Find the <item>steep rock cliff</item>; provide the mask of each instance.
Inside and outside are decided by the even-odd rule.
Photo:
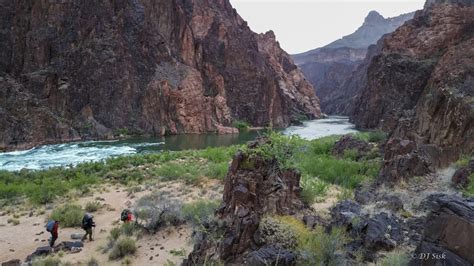
[[[272,34],[258,35],[251,31],[244,20],[238,15],[227,0],[210,1],[180,0],[123,0],[119,1],[25,0],[0,0],[0,120],[6,121],[0,125],[0,149],[24,148],[43,143],[110,137],[118,130],[127,129],[132,133],[152,135],[213,132],[220,128],[231,125],[234,120],[245,120],[256,126],[270,125],[283,127],[303,117],[314,118],[320,116],[319,105],[311,85],[306,81],[289,56],[279,46]]]
[[[403,152],[385,153],[385,165],[382,175],[385,179],[394,180],[416,174],[423,174],[418,169],[432,170],[437,167],[444,166],[457,159],[459,155],[472,153],[474,146],[474,109],[474,3],[470,1],[427,1],[424,10],[418,12],[413,19],[383,39],[380,53],[374,56],[368,67],[367,82],[357,102],[352,119],[359,128],[379,128],[389,132],[391,136],[387,144],[387,151],[404,143],[411,143],[410,148]]]
[[[376,43],[384,34],[392,32],[406,21],[412,18],[415,13],[410,13],[391,18],[385,18],[375,11],[371,11],[367,16],[362,26],[353,33],[322,47],[297,55],[293,55],[295,61],[316,89],[316,93],[320,100],[322,111],[329,114],[337,114],[348,115],[352,113],[354,99],[359,92],[357,84],[365,79],[366,67],[362,66],[360,70],[359,65],[364,65],[364,60],[370,60],[371,55],[367,55],[369,46]]]

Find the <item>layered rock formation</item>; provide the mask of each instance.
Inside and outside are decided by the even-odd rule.
[[[299,198],[300,186],[300,174],[294,170],[280,170],[276,159],[266,159],[259,155],[251,152],[245,153],[239,151],[234,157],[226,177],[222,204],[217,213],[217,221],[215,225],[211,225],[195,244],[193,252],[189,255],[185,265],[196,265],[211,264],[215,261],[224,261],[231,264],[242,265],[275,265],[274,261],[280,259],[279,265],[294,265],[295,257],[291,252],[264,242],[259,234],[258,230],[261,219],[266,215],[290,215],[303,208],[303,204]],[[266,139],[260,139],[248,145],[250,150],[268,143]],[[222,231],[219,236],[215,237],[221,227]]]
[[[405,14],[392,18],[383,18],[380,14],[375,11],[371,11],[366,18],[362,26],[353,33],[326,46],[293,56],[296,62],[302,70],[310,82],[315,86],[317,95],[320,98],[322,111],[329,114],[338,114],[349,115],[352,111],[354,100],[358,93],[360,80],[365,78],[366,68],[358,69],[359,65],[365,65],[363,63],[368,51],[369,46],[376,43],[384,34],[392,32],[406,21],[412,18],[414,13]],[[366,61],[370,60],[371,56],[368,56]]]
[[[43,143],[95,138],[110,138],[115,131],[126,129],[131,133],[157,135],[167,134],[213,132],[231,125],[234,120],[245,120],[256,126],[270,125],[283,127],[303,117],[314,118],[320,115],[318,101],[311,86],[276,41],[273,33],[258,35],[253,33],[227,0],[211,1],[176,0],[77,1],[65,0],[33,1],[0,0],[0,121],[0,149],[24,148]]]
[[[381,41],[379,54],[375,55],[368,66],[367,79],[357,103],[352,119],[359,128],[379,128],[389,132],[391,136],[387,144],[386,151],[394,151],[385,154],[385,165],[382,175],[384,179],[393,180],[425,173],[437,167],[444,166],[458,158],[459,154],[471,154],[474,147],[474,114],[473,110],[474,82],[474,3],[470,1],[453,1],[428,1],[422,11],[417,12],[414,18]]]

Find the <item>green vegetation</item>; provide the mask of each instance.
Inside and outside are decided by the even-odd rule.
[[[372,131],[360,132],[354,135],[355,138],[369,142],[373,142],[378,143],[384,142],[387,138],[387,134],[385,132],[378,130],[374,131]]]
[[[262,219],[259,228],[262,238],[269,243],[274,243],[299,253],[300,254],[298,264],[303,265],[339,265],[335,254],[343,248],[349,241],[344,230],[340,228],[334,228],[327,234],[322,227],[318,227],[313,230],[308,229],[301,221],[291,216],[275,216],[271,217],[267,216]]]
[[[123,237],[125,238],[119,238],[114,245],[109,255],[109,259],[114,260],[122,258],[128,255],[134,255],[137,249],[136,242],[134,239],[127,237]]]
[[[464,195],[471,197],[474,197],[474,173],[471,173],[469,177],[469,183],[467,187],[463,190]]]
[[[385,266],[404,266],[409,264],[410,258],[408,255],[399,251],[394,251],[389,253],[388,253],[385,258],[382,259],[378,265]]]
[[[48,256],[49,257],[44,258],[40,258],[33,260],[32,264],[30,265],[35,266],[58,266],[63,265],[60,260],[61,259]]]
[[[200,200],[195,202],[184,204],[182,211],[183,216],[185,220],[191,222],[193,225],[198,226],[202,224],[203,222],[208,221],[213,218],[215,210],[218,208],[218,202],[214,201],[204,200]]]
[[[25,170],[16,172],[0,171],[0,200],[9,201],[14,201],[24,196],[35,204],[45,204],[53,201],[58,197],[64,196],[72,190],[76,190],[81,194],[88,193],[92,185],[107,182],[116,182],[127,185],[140,183],[146,180],[155,180],[158,176],[161,181],[180,179],[190,183],[197,183],[203,176],[222,179],[225,175],[228,165],[239,146],[226,147],[207,148],[202,150],[166,151],[155,154],[142,154],[111,158],[104,161],[83,163],[73,167],[61,167],[38,171],[32,170]]]
[[[177,250],[175,249],[170,250],[170,252],[168,252],[172,255],[182,257],[186,256],[186,250],[182,248],[182,249]]]
[[[8,220],[7,218],[7,223],[10,224],[14,225],[15,226],[20,224],[20,221],[18,219],[14,218],[9,218]]]
[[[88,212],[95,212],[99,210],[101,207],[102,209],[102,205],[101,203],[97,201],[92,201],[94,202],[90,202],[86,203],[85,207],[85,211]]]
[[[234,121],[232,126],[240,130],[248,130],[249,126],[250,127],[249,123],[245,121],[237,120],[238,121]]]
[[[299,170],[302,174],[303,199],[309,203],[324,195],[326,189],[324,185],[315,181],[309,181],[312,179],[341,186],[345,189],[352,190],[360,184],[368,181],[374,178],[378,174],[381,164],[380,158],[364,158],[357,161],[352,151],[348,152],[344,159],[339,159],[330,154],[335,142],[340,138],[337,136],[331,136],[319,139],[309,141],[296,136],[286,136],[276,133],[269,134],[271,142],[260,147],[254,150],[247,150],[251,157],[257,154],[268,159],[276,158],[282,169],[295,168]],[[248,161],[248,168],[253,166]],[[365,135],[359,138],[366,138]]]
[[[84,210],[82,210],[81,206],[74,204],[65,204],[54,209],[50,217],[50,219],[60,222],[60,226],[65,227],[74,227],[81,226],[83,215],[84,217]]]

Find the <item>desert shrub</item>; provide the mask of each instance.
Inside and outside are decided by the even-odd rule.
[[[186,250],[182,248],[183,249],[176,250],[178,249],[173,249],[169,251],[171,252],[169,252],[171,255],[183,257],[186,256]]]
[[[250,127],[249,123],[245,121],[238,120],[233,122],[233,127],[238,128],[240,130],[246,130]]]
[[[358,151],[355,149],[348,149],[344,151],[343,157],[345,160],[349,160],[356,161],[358,157]]]
[[[136,250],[137,250],[136,243],[132,238],[125,237],[123,238],[119,238],[112,249],[109,255],[109,259],[113,260],[122,258],[128,255],[132,255],[135,254]]]
[[[98,201],[94,201],[86,203],[85,207],[85,211],[88,212],[95,212],[101,208],[102,206],[102,204]]]
[[[99,264],[98,260],[93,257],[92,257],[87,261],[86,265],[87,263],[87,266],[99,266]]]
[[[463,194],[470,197],[474,197],[474,173],[471,173],[469,177],[469,183],[465,189],[464,188]]]
[[[136,223],[130,222],[132,223],[125,223],[121,226],[120,231],[121,229],[121,234],[125,235],[126,236],[132,236],[136,233],[140,231],[141,229]]]
[[[298,249],[301,255],[299,259],[301,264],[306,265],[341,265],[336,254],[343,249],[343,248],[348,242],[348,238],[344,229],[340,228],[334,228],[327,234],[322,227],[319,226],[309,233],[301,234],[299,236],[299,241]]]
[[[143,197],[139,199],[133,209],[133,212],[138,222],[140,222],[145,228],[149,230],[156,231],[160,227],[166,225],[175,225],[179,224],[183,222],[183,218],[181,213],[182,203],[176,200],[171,200],[167,196],[157,192],[148,195]]]
[[[184,204],[182,210],[183,216],[185,220],[191,222],[194,226],[200,225],[207,221],[211,220],[214,215],[214,213],[218,206],[218,203],[215,201],[204,200],[200,200],[195,202]]]
[[[162,180],[167,181],[179,179],[183,179],[186,181],[193,183],[199,179],[200,175],[199,169],[196,165],[189,163],[179,163],[169,162],[162,165],[154,170],[154,174],[155,174],[162,178]]]
[[[328,189],[328,185],[327,183],[316,178],[309,177],[308,175],[304,175],[300,180],[300,184],[302,188],[301,194],[300,194],[303,201],[308,204],[311,204],[317,201],[318,198],[323,198],[326,194]]]
[[[296,249],[298,242],[298,236],[293,227],[287,224],[280,221],[279,217],[265,216],[260,222],[259,227],[259,231],[262,238],[266,243],[276,244],[284,248],[292,249]]]
[[[110,240],[115,242],[120,237],[122,233],[122,229],[119,227],[113,227],[115,228],[111,229],[109,236]]]
[[[221,163],[208,163],[207,168],[204,174],[206,176],[210,178],[224,179],[224,178],[227,173],[229,165],[228,162],[223,162]]]
[[[11,224],[15,226],[20,224],[20,221],[17,219],[13,218],[9,218],[8,220],[7,218],[7,223]]]
[[[382,259],[378,265],[385,266],[404,266],[409,264],[410,258],[407,254],[398,251],[394,251],[387,254],[385,258]]]
[[[52,219],[60,222],[60,226],[65,227],[74,227],[81,226],[82,222],[82,219],[85,213],[84,210],[82,210],[81,206],[74,204],[65,204],[54,209],[52,213],[51,214],[50,219]]]
[[[62,265],[61,260],[58,258],[50,257],[46,257],[44,258],[40,258],[33,260],[32,264],[30,265],[35,266],[58,266]]]

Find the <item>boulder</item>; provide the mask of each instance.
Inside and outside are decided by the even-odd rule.
[[[474,199],[467,199],[452,195],[436,194],[427,198],[428,204],[432,211],[425,221],[423,241],[417,249],[423,250],[428,249],[443,249],[447,250],[471,264],[474,264],[474,252],[471,251],[474,246]],[[465,265],[463,264],[454,264],[458,260],[453,258],[450,265]],[[425,265],[434,265],[435,261],[434,263]],[[423,242],[425,242],[424,247]]]
[[[319,216],[315,215],[306,215],[303,217],[303,221],[306,226],[310,229],[314,229],[315,227],[319,225],[322,226],[326,226],[327,224],[327,223],[324,219]]]
[[[395,248],[398,242],[402,241],[402,236],[400,224],[398,222],[393,216],[390,216],[386,213],[380,213],[375,215],[375,216],[368,220],[364,238],[364,246],[369,249],[375,251],[384,250],[389,251]]]
[[[472,263],[471,263],[458,255],[446,249],[435,244],[430,242],[422,241],[417,247],[413,253],[410,261],[409,266],[435,266],[439,265],[454,266],[472,266]]]
[[[345,135],[340,138],[335,144],[332,150],[332,154],[335,156],[339,157],[343,157],[344,156],[346,151],[353,150],[357,151],[357,159],[359,159],[364,156],[365,156],[371,151],[374,146],[373,144],[367,142],[362,140],[356,139],[350,135]]]
[[[361,215],[361,206],[357,203],[351,200],[346,200],[339,202],[336,206],[331,209],[332,222],[331,225],[340,226],[346,226],[351,225],[354,220],[355,219]]]
[[[393,195],[383,195],[379,204],[380,206],[395,212],[399,211],[403,209],[403,203],[401,199],[397,196]]]
[[[244,265],[261,266],[271,265],[278,266],[287,266],[296,265],[296,255],[292,252],[288,250],[282,248],[276,245],[269,245],[261,248],[255,251],[250,252],[247,256]]]
[[[1,266],[21,266],[22,263],[21,260],[17,259],[13,259],[2,263]]]
[[[46,256],[52,253],[52,248],[48,246],[43,246],[45,247],[39,247],[31,254],[26,257],[25,261],[28,262],[34,259],[35,257]]]

